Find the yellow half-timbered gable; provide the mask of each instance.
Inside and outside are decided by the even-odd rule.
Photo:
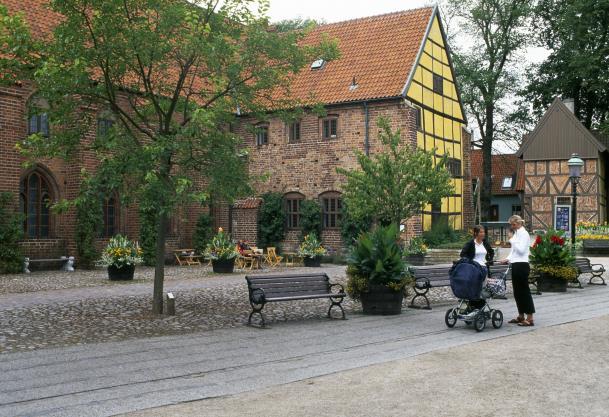
[[[407,97],[420,112],[420,128],[417,134],[418,146],[427,150],[436,149],[435,154],[440,157],[446,154],[451,160],[452,171],[456,171],[453,179],[454,185],[454,195],[443,199],[440,207],[434,207],[433,211],[440,209],[442,213],[448,215],[449,224],[458,230],[463,227],[463,166],[462,129],[466,126],[462,107],[455,82],[454,72],[442,26],[438,14],[434,13],[429,25],[427,35],[424,40],[414,72],[407,87]],[[432,208],[430,204],[425,210],[423,216],[423,230],[429,230],[432,222]]]

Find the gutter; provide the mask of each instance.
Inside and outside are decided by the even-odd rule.
[[[369,140],[369,112],[368,103],[369,102],[365,101],[363,103],[365,115],[365,129],[364,146],[365,156],[369,156],[370,145]]]

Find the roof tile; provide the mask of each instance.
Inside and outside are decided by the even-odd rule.
[[[510,195],[524,191],[524,162],[514,154],[502,154],[500,155],[492,155],[492,182],[491,187],[493,195]],[[482,150],[473,150],[471,153],[471,167],[472,178],[483,178],[482,167],[483,163]],[[514,177],[512,189],[507,190],[502,188],[502,182],[505,177]]]

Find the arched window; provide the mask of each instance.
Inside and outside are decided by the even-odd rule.
[[[327,192],[320,195],[320,201],[322,209],[323,229],[330,229],[339,228],[342,215],[342,201],[340,193],[336,192]]]
[[[49,238],[51,225],[50,210],[50,206],[53,200],[52,191],[46,178],[39,171],[33,171],[23,178],[20,185],[20,204],[21,210],[24,215],[24,231],[27,238],[36,239]]]
[[[102,237],[110,237],[114,236],[117,232],[118,226],[118,199],[114,196],[112,196],[102,202],[103,214],[103,222]]]
[[[300,228],[300,211],[301,203],[304,199],[304,195],[295,192],[293,193],[289,193],[284,196],[286,212],[286,224],[288,229],[296,229]]]

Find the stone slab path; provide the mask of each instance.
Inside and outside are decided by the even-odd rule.
[[[182,402],[239,393],[405,358],[441,349],[536,330],[507,325],[498,330],[490,328],[479,334],[461,324],[455,329],[446,329],[443,320],[445,308],[437,307],[432,312],[407,310],[401,316],[375,317],[352,314],[347,321],[312,320],[278,323],[268,330],[249,328],[224,329],[202,333],[116,342],[0,355],[0,416],[106,416]],[[535,298],[537,310],[536,328],[609,315],[609,287],[588,287],[562,294],[545,294]],[[507,320],[516,313],[512,300],[494,302],[494,306],[502,309]]]

